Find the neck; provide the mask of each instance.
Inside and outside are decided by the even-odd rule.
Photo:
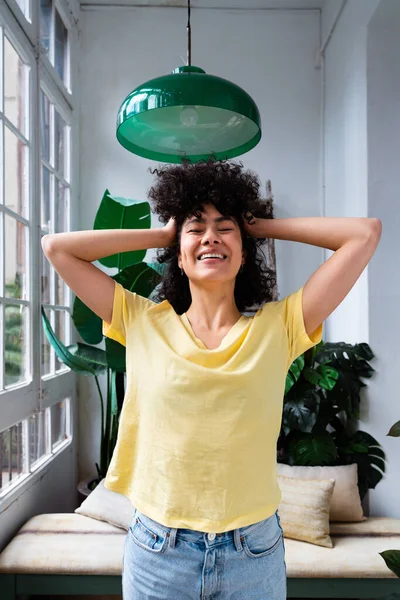
[[[234,297],[234,286],[235,282],[226,282],[222,287],[220,282],[212,282],[205,287],[189,281],[192,301],[190,306],[186,314],[191,323],[196,324],[205,329],[215,331],[225,327],[232,326],[242,316],[236,305]]]

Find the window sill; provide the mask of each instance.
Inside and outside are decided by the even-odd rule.
[[[72,445],[73,440],[72,437],[61,444],[57,449],[50,457],[38,464],[32,472],[23,476],[11,486],[5,490],[0,495],[0,514],[12,504],[22,495],[40,480],[52,467],[55,460]]]

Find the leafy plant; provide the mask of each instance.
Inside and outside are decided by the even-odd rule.
[[[7,305],[5,313],[5,351],[4,355],[5,361],[5,385],[11,385],[19,381],[24,367],[24,353],[22,332],[23,322],[23,314],[20,306]],[[15,280],[6,282],[5,287],[7,296],[13,298],[22,298],[22,290],[21,277],[19,271],[15,275]]]
[[[286,380],[281,430],[278,442],[278,461],[292,465],[343,465],[357,463],[359,492],[362,500],[369,488],[374,488],[381,479],[385,470],[385,454],[379,443],[369,434],[363,431],[354,431],[356,421],[360,415],[361,389],[367,385],[361,379],[372,377],[374,370],[368,362],[374,358],[372,351],[368,344],[326,343],[322,341],[296,359],[290,367]]]
[[[113,340],[105,338],[105,351],[92,345],[103,341],[102,320],[76,296],[73,307],[72,318],[75,326],[85,343],[79,343],[66,346],[56,336],[42,306],[42,322],[45,334],[60,360],[75,372],[94,377],[99,395],[101,415],[100,457],[96,463],[97,477],[93,482],[92,489],[106,476],[116,442],[120,415],[125,393],[125,347]],[[108,267],[116,267],[119,271],[111,277],[127,289],[148,298],[161,280],[162,268],[158,263],[150,263],[142,262],[147,250],[121,253],[100,259],[100,263]],[[96,215],[93,229],[150,229],[150,206],[148,202],[111,196],[106,189]],[[108,377],[105,400],[102,394],[98,376],[105,373]]]
[[[387,566],[396,576],[400,578],[400,550],[392,549],[379,553],[385,561]],[[393,437],[400,437],[400,420],[392,426],[387,435]]]

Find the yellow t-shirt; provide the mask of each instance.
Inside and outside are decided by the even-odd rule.
[[[105,481],[105,487],[127,496],[140,512],[168,527],[183,528],[218,533],[249,525],[271,516],[279,506],[280,492],[277,482],[277,442],[281,424],[285,379],[291,363],[302,353],[319,342],[322,337],[322,323],[309,338],[305,330],[302,309],[302,288],[282,300],[265,304],[251,317],[242,315],[216,349],[209,349],[195,336],[185,315],[178,315],[167,300],[157,303],[127,290],[116,282],[111,325],[103,321],[103,334],[126,346],[126,392],[121,413],[117,442]]]

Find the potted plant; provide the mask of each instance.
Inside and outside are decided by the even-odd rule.
[[[294,465],[313,466],[358,464],[358,484],[361,500],[369,488],[374,488],[381,479],[385,470],[385,454],[379,443],[367,432],[355,430],[355,421],[359,419],[360,395],[361,389],[367,385],[361,379],[370,377],[375,373],[369,362],[374,356],[369,344],[326,343],[322,340],[319,344],[307,351],[293,362],[287,374],[283,410],[281,430],[278,440],[278,462]]]
[[[95,463],[97,475],[79,484],[78,489],[84,496],[91,492],[106,475],[116,441],[120,414],[125,392],[125,347],[113,340],[106,338],[104,350],[95,346],[103,341],[102,320],[77,297],[74,298],[72,317],[75,327],[85,343],[80,342],[66,346],[56,337],[42,305],[42,321],[45,334],[60,360],[75,372],[94,377],[99,396],[101,415],[101,427],[99,461]],[[143,261],[146,249],[112,255],[98,260],[103,266],[117,268],[117,273],[111,277],[124,287],[145,297],[149,298],[161,279],[163,266],[158,263],[147,263]],[[93,229],[138,229],[151,228],[150,206],[147,201],[141,201],[112,196],[106,189],[96,215]],[[107,375],[107,386],[104,399],[98,378],[102,373]]]
[[[400,579],[400,550],[392,549],[379,553],[385,561],[386,564],[391,571]],[[400,420],[392,426],[387,435],[393,437],[400,437]]]

